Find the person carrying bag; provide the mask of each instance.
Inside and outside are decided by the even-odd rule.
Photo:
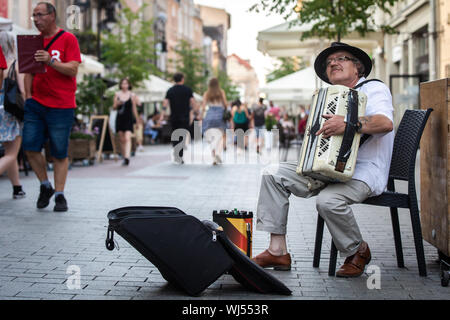
[[[0,142],[4,150],[4,154],[0,159],[0,176],[7,171],[10,182],[13,190],[12,195],[12,199],[22,199],[26,195],[22,187],[19,174],[18,155],[21,147],[22,139],[22,134],[21,125],[17,117],[5,110],[9,104],[5,103],[5,91],[11,94],[10,85],[10,78],[15,76],[13,84],[18,85],[22,88],[22,80],[18,74],[12,72],[11,70],[15,71],[14,58],[16,55],[14,37],[11,33],[2,31],[0,34],[0,119]],[[8,102],[12,99],[7,97]],[[11,72],[7,72],[8,67]],[[20,90],[16,90],[20,95]],[[17,99],[14,95],[13,99]]]
[[[5,111],[15,116],[18,120],[23,121],[24,117],[24,100],[18,84],[17,77],[17,73],[15,67],[16,61],[14,61],[10,68],[7,78],[4,81],[4,107]]]

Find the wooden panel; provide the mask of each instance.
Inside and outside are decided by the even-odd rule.
[[[450,155],[450,79],[447,78],[447,120],[447,142],[448,140],[447,147],[447,201],[450,196],[449,194],[450,190]],[[446,221],[447,225],[447,248],[446,253],[442,250],[447,256],[450,256],[450,208],[448,205],[448,200],[447,202],[447,217]]]
[[[446,255],[450,255],[449,249],[450,247],[450,213],[448,203],[450,184],[450,165],[449,152],[450,148],[449,129],[450,120],[449,105],[449,78],[433,81],[420,84],[421,109],[433,108],[430,118],[425,128],[421,142],[420,154],[421,208],[421,219],[423,235],[424,239],[435,246]]]

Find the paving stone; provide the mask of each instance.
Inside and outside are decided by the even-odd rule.
[[[292,291],[292,296],[262,295],[246,290],[229,275],[222,276],[198,297],[190,297],[172,286],[162,277],[158,269],[122,238],[116,235],[120,250],[109,251],[104,247],[108,222],[106,215],[112,209],[131,205],[156,206],[175,206],[201,220],[212,219],[212,210],[236,208],[255,212],[261,174],[262,165],[249,164],[212,166],[188,164],[177,166],[170,162],[170,145],[145,146],[145,152],[139,153],[133,158],[129,167],[123,169],[118,162],[108,160],[90,167],[74,167],[70,170],[65,191],[70,210],[66,213],[54,213],[51,207],[39,211],[34,208],[39,191],[38,182],[33,173],[26,177],[21,172],[21,182],[28,197],[17,202],[10,199],[10,182],[4,175],[0,179],[0,299],[125,300],[157,299],[198,300],[269,300],[273,299],[290,300],[341,299],[351,300],[380,299],[429,299],[450,300],[450,289],[440,287],[439,267],[436,248],[424,242],[428,277],[419,277],[410,219],[408,210],[398,210],[406,268],[398,268],[396,258],[389,209],[363,205],[352,206],[364,239],[369,243],[373,257],[371,265],[380,267],[381,290],[371,290],[367,288],[368,273],[356,279],[343,279],[327,276],[331,237],[326,227],[324,232],[320,268],[312,268],[317,218],[315,198],[303,199],[291,196],[288,223],[287,244],[293,260],[292,270],[288,272],[268,270],[270,274],[284,282]],[[73,265],[80,267],[81,290],[67,289],[68,267]],[[268,248],[269,234],[254,229],[253,252],[257,254]],[[401,182],[396,185],[398,191],[406,190],[407,184]],[[339,256],[337,267],[345,260]],[[297,160],[292,152],[290,160]],[[54,175],[49,172],[51,182]]]

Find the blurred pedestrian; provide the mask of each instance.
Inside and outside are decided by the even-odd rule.
[[[299,120],[301,120],[307,115],[306,112],[305,107],[301,105],[300,108],[299,116]]]
[[[46,2],[39,2],[34,9],[32,17],[35,25],[40,32],[44,39],[43,47],[50,45],[49,50],[38,50],[34,56],[36,61],[46,64],[46,72],[41,74],[25,74],[25,93],[26,97],[23,136],[23,145],[32,168],[41,184],[39,197],[37,203],[37,208],[41,209],[47,207],[51,198],[55,193],[55,202],[54,211],[67,211],[68,207],[64,192],[68,169],[68,147],[70,134],[73,123],[76,104],[75,100],[76,84],[76,77],[81,59],[81,55],[77,39],[74,35],[57,27],[55,6]],[[54,176],[55,190],[48,179],[45,159],[41,153],[42,147],[48,138],[50,142],[50,151],[54,164]]]
[[[176,84],[167,91],[166,96],[163,102],[163,107],[165,108],[170,107],[170,121],[173,132],[178,129],[184,129],[186,134],[179,137],[178,141],[172,141],[174,148],[174,159],[176,163],[182,164],[184,163],[183,156],[183,150],[185,146],[187,135],[186,135],[189,131],[189,124],[192,110],[196,109],[196,103],[194,98],[192,89],[183,84],[185,80],[183,73],[175,72],[173,79]],[[178,154],[175,154],[177,149],[175,147],[180,143],[184,143]]]
[[[266,113],[267,114],[265,115],[270,114],[275,117],[276,120],[279,121],[281,117],[280,114],[280,108],[278,106],[274,105],[273,101],[269,101],[269,108]]]
[[[189,132],[192,139],[194,139],[195,131],[195,124],[202,120],[201,107],[202,106],[197,105],[196,109],[192,108],[192,111],[190,115],[190,123]]]
[[[140,102],[138,97],[136,96],[137,107],[138,113],[138,119],[136,120],[135,127],[135,132],[137,148],[137,151],[143,152],[144,150],[143,145],[144,141],[144,126],[145,120],[142,108],[142,104]]]
[[[201,110],[201,114],[204,114],[207,106],[208,107],[202,126],[202,130],[206,137],[211,148],[211,152],[213,160],[213,165],[216,165],[222,162],[221,155],[223,148],[223,141],[226,129],[226,123],[224,118],[227,108],[227,99],[224,90],[220,88],[219,82],[217,78],[213,78],[209,81],[208,90],[204,93]],[[218,135],[207,131],[210,129],[216,129],[220,130],[220,140]]]
[[[284,132],[286,135],[290,135],[292,131],[295,131],[295,127],[293,121],[290,119],[288,114],[286,113],[284,113],[282,119],[280,119],[280,123],[282,127]]]
[[[141,122],[137,110],[136,97],[132,91],[132,87],[128,79],[124,77],[119,83],[119,91],[115,93],[114,100],[113,109],[117,110],[116,125],[116,132],[118,133],[120,142],[120,148],[123,159],[122,166],[128,166],[130,162],[131,150],[132,144],[131,137],[134,130],[133,119],[133,114],[138,124]]]
[[[9,179],[13,187],[13,198],[17,199],[25,197],[25,193],[22,189],[19,177],[19,169],[17,159],[20,149],[22,141],[22,133],[21,126],[18,120],[15,116],[5,111],[3,106],[4,98],[4,88],[3,79],[6,78],[8,73],[14,64],[14,70],[11,72],[16,72],[18,85],[23,94],[23,75],[19,75],[18,70],[18,64],[14,63],[16,54],[14,37],[10,33],[2,31],[0,34],[0,105],[0,140],[5,150],[4,156],[0,158],[0,175],[6,171]],[[4,54],[2,49],[4,47]]]
[[[155,112],[155,114],[151,116],[148,116],[144,131],[144,135],[149,136],[150,136],[151,140],[151,144],[155,144],[160,131],[162,127],[160,121],[161,115],[159,112]]]
[[[248,111],[247,104],[243,103],[242,104],[240,100],[235,100],[237,101],[233,102],[232,109],[231,114],[232,112],[232,120],[233,128],[234,130],[241,129],[245,132],[249,129],[249,125],[250,115]]]
[[[242,129],[244,133],[245,134],[249,128],[249,124],[251,117],[248,111],[247,104],[245,103],[241,103],[241,101],[240,100],[236,100],[233,104],[232,111],[231,110],[232,118],[232,126],[235,132],[239,129]],[[247,148],[247,142],[248,136],[245,136],[244,141],[244,148]]]
[[[298,121],[298,133],[299,139],[303,140],[304,135],[306,130],[306,126],[308,118],[308,114],[306,109],[305,106],[301,105],[300,108],[299,116]]]
[[[263,102],[264,102],[264,98],[260,98],[257,105],[255,107],[253,111],[253,114],[254,128],[256,132],[257,142],[257,150],[258,154],[260,152],[260,148],[263,147],[264,142],[264,138],[262,133],[265,128],[265,114],[267,107]]]
[[[305,116],[300,119],[298,126],[298,132],[301,139],[303,139],[306,129],[308,119],[308,115],[306,113]]]
[[[285,112],[279,122],[282,132],[282,134],[280,131],[280,141],[284,147],[289,148],[290,146],[290,141],[294,139],[295,137],[295,126],[293,122],[289,117],[288,113],[286,112]]]

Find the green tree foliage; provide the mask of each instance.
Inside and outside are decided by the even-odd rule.
[[[177,56],[176,61],[170,60],[169,62],[175,63],[175,67],[177,72],[183,73],[185,77],[185,85],[191,88],[194,92],[201,93],[205,92],[207,87],[208,74],[209,74],[207,65],[206,65],[204,56],[203,55],[201,49],[193,48],[191,44],[185,40],[180,40],[175,49]]]
[[[146,6],[145,4],[137,13],[133,13],[128,7],[123,6],[118,18],[118,22],[115,28],[102,37],[103,50],[102,54],[106,65],[111,68],[113,77],[117,79],[128,78],[132,86],[137,86],[152,74],[160,75],[154,63],[156,56],[154,45],[152,27],[154,22],[145,20],[140,16]]]
[[[75,110],[77,114],[90,115],[100,113],[98,114],[109,113],[108,108],[112,105],[112,101],[111,97],[107,97],[106,91],[107,87],[102,79],[93,75],[84,75],[82,80],[77,86],[77,92],[76,97],[77,107]]]
[[[234,101],[240,97],[239,91],[237,90],[237,86],[233,84],[227,73],[225,71],[216,69],[214,73],[216,78],[218,79],[220,86],[224,91],[226,95],[227,101],[231,102]]]
[[[75,32],[76,37],[77,37],[80,48],[80,51],[85,54],[92,55],[97,55],[97,34],[90,30],[85,30],[87,31],[79,31]]]
[[[287,20],[297,15],[297,19],[292,22],[295,24],[313,24],[311,30],[302,33],[302,39],[315,37],[339,40],[353,30],[358,32],[362,36],[378,28],[384,32],[393,34],[396,30],[386,25],[378,25],[375,21],[374,13],[377,8],[382,10],[383,12],[390,13],[389,7],[401,0],[304,0],[300,3],[296,0],[259,0],[259,3],[257,3],[250,8],[251,11],[259,12],[263,11],[282,15]]]
[[[300,70],[306,67],[306,64],[298,57],[280,57],[278,58],[277,58],[279,65],[272,72],[267,75],[267,81],[270,82],[283,77],[290,74]]]

